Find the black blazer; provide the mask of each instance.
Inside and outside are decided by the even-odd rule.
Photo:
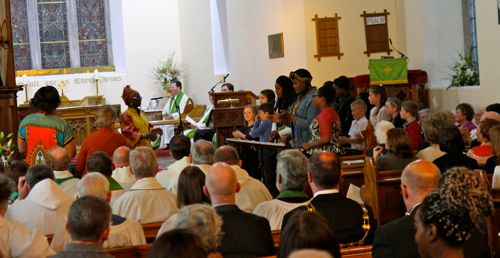
[[[253,214],[247,213],[241,210],[235,205],[223,205],[215,207],[216,212],[221,216],[223,222],[222,227],[222,234],[221,245],[217,250],[225,257],[246,257],[267,256],[274,255],[275,253],[269,222],[264,218]]]
[[[449,169],[453,167],[461,166],[466,167],[472,170],[472,169],[476,169],[478,168],[478,164],[476,160],[463,154],[451,154],[447,153],[442,156],[434,160],[433,163],[440,169],[441,173],[442,174],[443,174]]]
[[[381,226],[376,232],[372,250],[372,258],[420,258],[417,246],[414,240],[415,233],[414,218],[417,208],[416,206],[410,214]],[[465,244],[464,249],[464,258],[481,257],[489,257],[489,252],[487,238],[485,234],[477,230],[476,230]]]
[[[311,200],[311,204],[315,207],[317,212],[318,212],[326,218],[331,228],[334,232],[338,243],[345,244],[360,241],[366,232],[362,229],[363,221],[363,212],[361,206],[356,202],[343,196],[341,193],[334,193],[332,194],[327,194],[319,195]],[[365,244],[370,244],[372,241],[375,228],[373,213],[371,209],[367,206],[370,219],[370,224],[371,228],[369,234],[365,240]],[[286,224],[296,211],[308,209],[304,206],[300,206],[285,214],[282,225],[282,230],[285,228]]]

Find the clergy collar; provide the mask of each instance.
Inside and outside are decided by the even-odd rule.
[[[320,190],[314,193],[314,197],[317,197],[319,195],[323,195],[330,194],[339,193],[339,190],[337,189],[326,189],[324,190]]]
[[[153,177],[144,177],[146,178],[138,179],[130,189],[131,191],[134,190],[157,190],[164,189],[164,187]]]
[[[53,171],[55,178],[55,179],[59,179],[70,178],[75,177],[67,170],[63,170],[65,171]]]

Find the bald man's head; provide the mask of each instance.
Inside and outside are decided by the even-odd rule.
[[[55,171],[61,171],[68,170],[71,160],[71,158],[68,152],[64,148],[57,146],[50,148],[47,152],[47,165]]]
[[[113,163],[115,166],[116,167],[120,167],[129,166],[129,161],[130,151],[131,151],[129,147],[125,146],[121,146],[116,149],[113,154]]]
[[[438,188],[439,186],[439,181],[441,173],[438,167],[434,163],[424,160],[417,160],[407,165],[402,172],[401,179],[401,184],[405,185],[408,189],[409,194],[417,195],[421,195],[425,197],[428,193]]]
[[[239,188],[235,172],[227,163],[219,162],[214,164],[210,167],[209,172],[207,176],[205,181],[205,185],[207,189],[209,194],[212,199],[217,198],[234,197]]]

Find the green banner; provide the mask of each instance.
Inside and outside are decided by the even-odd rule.
[[[396,59],[369,59],[370,81],[370,85],[391,84],[403,84],[408,82],[407,62],[407,58],[400,58]]]

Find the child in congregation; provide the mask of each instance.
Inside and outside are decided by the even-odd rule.
[[[274,109],[274,105],[271,103],[264,103],[259,106],[258,111],[258,115],[261,122],[253,127],[249,135],[253,138],[259,138],[259,142],[268,142],[273,122]],[[261,169],[263,177],[263,182],[269,190],[272,195],[275,196],[279,193],[275,186],[276,178],[276,159],[277,151],[265,149],[260,152],[261,165]]]
[[[274,109],[275,100],[276,96],[273,90],[269,89],[265,89],[261,91],[259,95],[259,101],[262,106],[262,104],[271,103],[273,106]]]
[[[365,115],[367,110],[367,105],[363,100],[357,99],[350,104],[353,118],[349,132],[349,137],[344,137],[346,136],[339,137],[339,141],[343,144],[350,144],[350,148],[345,148],[345,155],[357,155],[362,153],[365,147],[364,138],[362,133],[366,128],[368,124],[368,120]]]
[[[418,108],[417,104],[413,101],[408,100],[402,103],[400,114],[402,119],[404,119],[406,122],[404,126],[405,129],[409,134],[412,141],[412,150],[415,152],[419,150],[420,144],[422,140],[422,134],[420,125],[417,120],[418,112]]]

